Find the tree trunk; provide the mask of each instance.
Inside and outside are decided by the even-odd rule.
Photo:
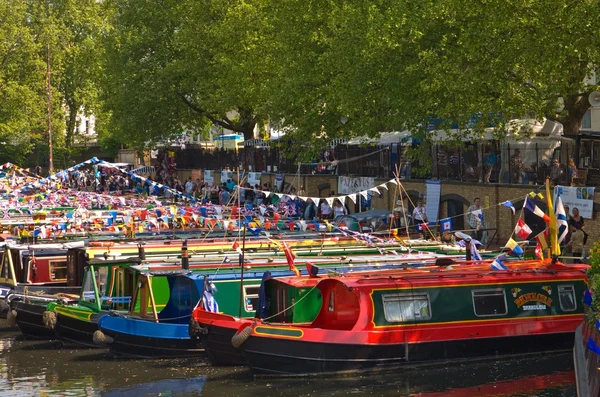
[[[579,132],[581,127],[582,121],[586,113],[591,108],[588,98],[588,93],[583,93],[585,94],[571,95],[564,100],[566,115],[553,118],[549,116],[549,119],[557,121],[563,125],[564,131],[564,135],[572,137],[576,136]]]

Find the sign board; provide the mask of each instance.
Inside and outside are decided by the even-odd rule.
[[[350,177],[340,176],[338,179],[338,186],[337,193],[341,195],[351,194],[356,193],[367,190],[375,186],[375,182],[374,178],[370,177]]]
[[[437,180],[427,180],[426,183],[426,200],[425,207],[428,221],[431,222],[438,220],[441,192],[441,182]]]
[[[221,183],[227,182],[228,179],[233,179],[233,171],[221,171]]]
[[[595,187],[576,187],[556,186],[554,189],[554,200],[560,195],[563,205],[569,206],[570,212],[567,217],[571,215],[573,208],[577,208],[581,217],[589,219],[593,219],[593,211]]]
[[[261,185],[261,173],[259,172],[249,172],[248,175],[248,183],[253,187],[256,185]]]
[[[207,182],[209,186],[212,186],[214,183],[214,171],[212,170],[205,170],[204,173],[204,180],[206,184]]]
[[[281,192],[283,188],[284,184],[284,180],[285,174],[284,174],[278,173],[280,174],[276,174],[275,179],[275,186],[276,186],[278,191]]]

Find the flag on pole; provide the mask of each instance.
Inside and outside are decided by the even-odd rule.
[[[441,232],[450,231],[453,229],[452,219],[451,218],[448,218],[440,220]]]
[[[523,253],[524,252],[522,248],[514,239],[510,238],[506,244],[505,247],[510,249],[516,256],[521,256]]]
[[[237,241],[234,241],[233,245],[232,243],[232,249],[239,253],[241,256],[242,252],[242,249],[240,247],[238,242]]]
[[[560,194],[557,198],[556,206],[555,207],[556,219],[558,234],[558,243],[560,244],[564,239],[568,233],[568,224],[567,215],[564,208]]]
[[[550,222],[550,217],[543,212],[530,198],[526,196],[525,200],[524,207],[525,208],[536,215],[537,216],[541,218],[546,222]]]
[[[494,259],[490,266],[492,269],[497,270],[506,270],[508,269],[504,263],[503,262],[506,258],[506,254],[501,254]]]
[[[481,254],[479,252],[477,248],[477,243],[479,243],[479,242],[475,240],[471,240],[470,243],[470,248],[472,260],[482,260]]]
[[[546,237],[546,231],[544,231],[535,236],[537,243],[540,247],[543,250],[547,250],[548,246],[547,240]]]
[[[537,258],[541,260],[545,259],[544,258],[543,254],[543,250],[540,244],[538,242],[536,245],[535,251],[534,251]]]
[[[319,268],[316,266],[308,262],[306,262],[306,266],[309,277],[312,278],[318,277]]]
[[[294,260],[295,262],[295,256],[288,244],[286,242],[282,242],[283,248],[284,253],[289,266],[289,269],[298,277],[300,276],[300,272],[295,265]]]
[[[514,233],[518,235],[521,239],[527,240],[532,231],[526,223],[520,218],[517,220],[517,224],[514,230]]]

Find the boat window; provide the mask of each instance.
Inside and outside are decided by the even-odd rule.
[[[258,306],[259,294],[260,285],[249,285],[244,287],[244,294],[245,308],[246,312],[251,312],[256,311]]]
[[[100,297],[104,295],[104,289],[107,281],[108,275],[108,267],[100,267],[96,269],[86,268],[85,275],[84,274],[83,294],[82,299],[89,302],[95,302],[95,298],[93,280],[90,272],[94,269],[95,273],[96,282],[98,290],[98,294]]]
[[[383,295],[382,297],[385,320],[389,322],[423,321],[431,319],[431,310],[429,296],[426,292],[421,294],[391,294]]]
[[[484,290],[473,290],[472,292],[475,315],[480,317],[489,316],[501,316],[507,314],[507,308],[505,292],[503,289],[486,289]]]
[[[562,286],[558,286],[558,290],[560,306],[563,311],[574,311],[577,309],[577,305],[575,297],[575,291],[573,285],[564,285]]]
[[[51,280],[66,280],[67,278],[67,262],[63,260],[59,261],[49,261],[50,277]]]

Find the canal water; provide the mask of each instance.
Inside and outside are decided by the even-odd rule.
[[[0,396],[196,396],[210,397],[247,396],[412,396],[416,397],[473,396],[576,396],[576,391],[571,352],[537,354],[524,357],[445,365],[433,368],[406,369],[382,373],[369,373],[346,376],[278,379],[272,378],[254,378],[245,367],[213,368],[203,359],[159,360],[132,360],[113,358],[105,350],[60,348],[60,342],[34,341],[23,340],[15,328],[8,328],[4,320],[0,320]]]

